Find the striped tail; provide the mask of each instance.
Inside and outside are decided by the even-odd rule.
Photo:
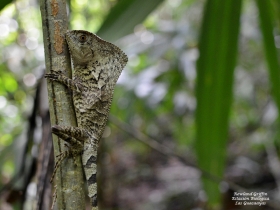
[[[94,147],[90,144],[86,142],[84,144],[84,149],[82,157],[83,166],[85,175],[86,177],[88,189],[88,196],[89,196],[92,207],[92,210],[98,210],[97,201],[97,182],[96,178],[97,168],[97,145]]]

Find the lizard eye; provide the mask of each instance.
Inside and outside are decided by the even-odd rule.
[[[80,35],[79,38],[80,42],[85,42],[87,39],[86,35]]]

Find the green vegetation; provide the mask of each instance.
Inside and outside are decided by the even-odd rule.
[[[280,70],[279,66],[280,30],[280,2],[275,0],[157,0],[153,1],[129,0],[112,1],[92,0],[69,0],[69,29],[83,29],[94,32],[106,40],[112,41],[129,55],[129,62],[118,83],[110,113],[121,121],[113,121],[109,123],[100,146],[100,174],[99,181],[104,188],[99,190],[101,209],[157,209],[166,209],[179,210],[196,208],[211,209],[226,209],[231,201],[230,189],[236,191],[231,182],[241,186],[248,192],[269,191],[269,200],[276,200],[279,180],[279,128],[278,113],[280,109]],[[0,1],[0,28],[0,190],[12,180],[13,192],[21,192],[29,188],[24,204],[26,208],[36,201],[30,186],[35,180],[27,182],[25,178],[32,170],[32,161],[37,159],[45,119],[39,114],[46,110],[47,96],[43,91],[37,99],[35,95],[43,81],[44,67],[44,57],[40,11],[37,1],[18,0],[13,3],[9,1]],[[196,167],[193,168],[176,158],[164,155],[136,140],[135,136],[142,137],[138,132],[143,133],[170,149]],[[20,193],[14,202],[7,204],[3,192],[0,196],[0,210],[4,204],[19,209]],[[129,135],[118,127],[124,121],[136,135]],[[20,171],[24,175],[16,181],[11,179]],[[198,168],[204,171],[201,177]],[[7,188],[5,192],[12,192],[11,188]],[[19,169],[24,166],[24,173]],[[35,132],[31,135],[30,128]],[[231,183],[225,184],[228,179]]]

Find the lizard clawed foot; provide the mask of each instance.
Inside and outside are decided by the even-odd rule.
[[[55,175],[58,168],[61,164],[64,159],[70,155],[70,152],[69,151],[65,151],[56,156],[58,159],[55,164],[54,171],[51,178],[50,182],[52,183]]]
[[[52,204],[51,209],[54,209],[54,207],[57,197],[57,185],[55,185],[54,188],[53,200]]]
[[[57,125],[53,125],[55,126],[52,126],[52,133],[57,134],[59,134],[61,130],[61,126]]]
[[[44,77],[51,80],[56,81],[57,81],[59,77],[62,73],[61,71],[57,71],[51,70],[50,73],[45,74],[45,76]]]
[[[70,155],[70,152],[69,151],[65,151],[55,156],[58,158],[63,158],[63,159]],[[64,156],[65,156],[65,157],[64,158]]]

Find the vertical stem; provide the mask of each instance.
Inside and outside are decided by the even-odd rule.
[[[71,78],[71,69],[70,58],[64,36],[68,25],[65,0],[40,0],[40,5],[42,18],[43,34],[45,53],[46,73],[50,72],[50,70],[61,71],[67,76]],[[55,180],[57,195],[57,205],[59,210],[81,209],[85,209],[85,196],[84,189],[82,165],[80,156],[75,158],[68,158],[64,160],[58,169],[56,175]],[[48,88],[48,93],[51,121],[51,125],[58,125],[77,126],[71,93],[66,88],[66,87],[56,82],[48,82],[47,86]],[[55,156],[68,149],[64,146],[65,142],[53,134],[54,154]]]

